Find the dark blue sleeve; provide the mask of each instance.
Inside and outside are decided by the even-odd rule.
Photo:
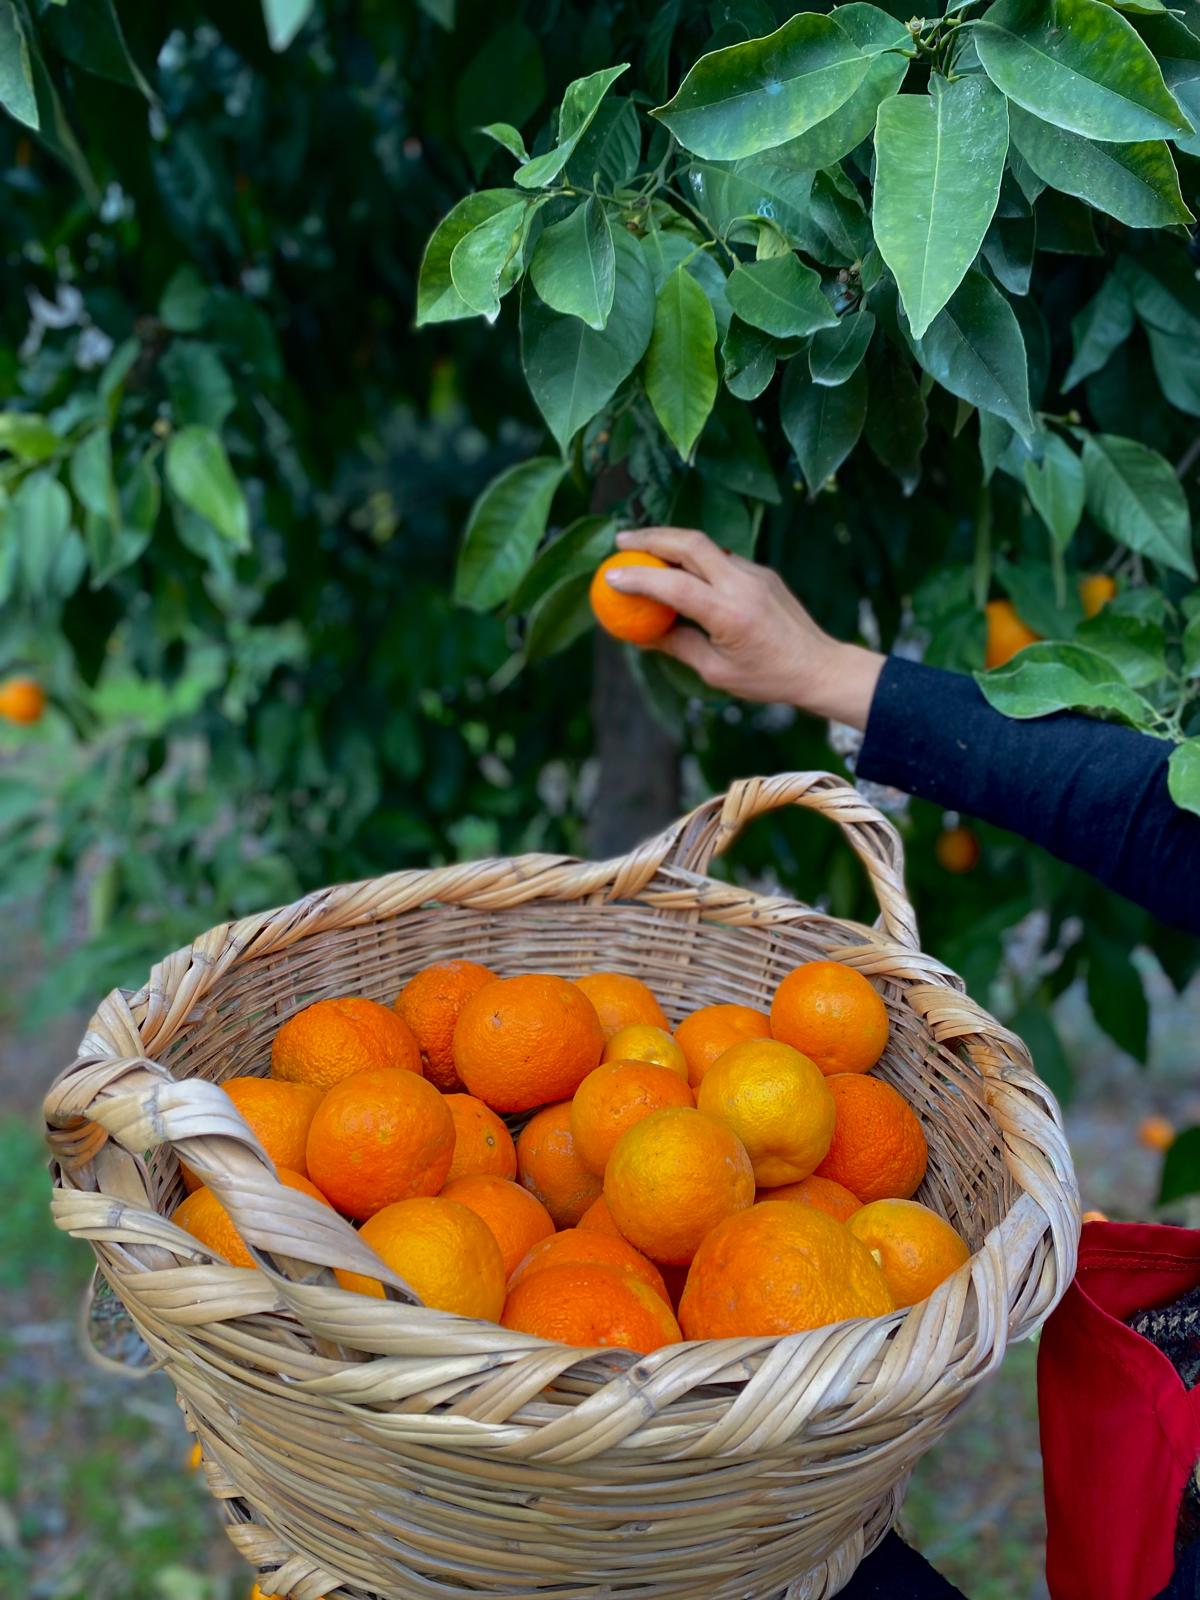
[[[884,667],[871,707],[857,774],[1013,831],[1081,869],[1167,923],[1200,934],[1200,817],[1176,807],[1166,788],[1170,743],[1115,724],[1066,713],[1029,721],[1015,721],[990,708],[973,678],[890,656]]]

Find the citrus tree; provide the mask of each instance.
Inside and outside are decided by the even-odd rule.
[[[1189,516],[1200,398],[1200,311],[1187,230],[1197,186],[1189,106],[1200,79],[1193,10],[1059,0],[1053,29],[1037,5],[968,6],[911,27],[906,6],[791,9],[757,0],[458,0],[403,7],[268,0],[261,11],[216,0],[149,9],[114,0],[2,0],[0,149],[9,239],[0,327],[0,677],[34,677],[50,695],[42,720],[0,732],[0,882],[6,903],[36,902],[52,950],[39,1013],[143,977],[149,961],[214,921],[324,883],[416,862],[527,848],[580,849],[624,765],[660,765],[688,801],[750,771],[841,764],[821,729],[776,709],[730,706],[656,656],[632,656],[636,701],[621,684],[594,716],[585,582],[621,522],[687,522],[778,567],[827,625],[971,671],[984,666],[987,602],[1005,598],[1044,640],[988,682],[1010,711],[1081,703],[1186,744],[1196,659]],[[1082,976],[1102,1027],[1144,1059],[1149,1023],[1139,945],[1181,986],[1196,966],[1196,947],[1046,857],[985,826],[948,850],[942,814],[916,804],[902,818],[925,942],[1013,1018],[1058,1089],[1069,1073],[1046,1003]],[[778,815],[752,829],[731,868],[869,918],[854,864],[814,822]],[[1115,597],[1089,620],[1077,587],[1082,574],[1112,578]],[[666,734],[651,763],[630,732],[646,707]],[[1180,803],[1195,803],[1185,755],[1175,762]]]

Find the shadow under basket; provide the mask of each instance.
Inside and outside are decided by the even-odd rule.
[[[234,1543],[259,1574],[263,1590],[305,1600],[422,1600],[466,1595],[664,1600],[814,1600],[835,1594],[895,1519],[911,1469],[979,1382],[1050,1313],[1075,1272],[1079,1198],[1058,1108],[1020,1040],[969,999],[956,975],[920,951],[896,830],[853,789],[826,773],[742,781],[623,858],[598,864],[542,854],[408,872],[318,891],[285,908],[216,928],[156,966],[143,989],[109,995],[46,1101],[57,1226],[92,1243],[101,1283],[86,1320],[113,1360],[170,1375]],[[907,1311],[786,1336],[683,1343],[642,1357],[618,1350],[585,1352],[424,1308],[335,1213],[279,1183],[255,1138],[217,1085],[230,1076],[267,1072],[272,1035],[284,1019],[318,998],[357,993],[389,1003],[414,970],[455,956],[480,960],[499,972],[623,970],[647,981],[674,1023],[701,1004],[735,1001],[766,1008],[780,978],[807,959],[837,959],[871,979],[890,1012],[890,1043],[876,1072],[906,1095],[929,1139],[929,1171],[918,1196],[960,1229],[974,1253],[930,1298]],[[842,828],[869,875],[882,910],[873,929],[706,877],[708,863],[754,815],[791,803],[820,811]],[[261,1269],[230,1268],[168,1219],[182,1192],[180,1158],[220,1195]],[[333,1265],[383,1278],[388,1298],[376,1301],[338,1288]]]

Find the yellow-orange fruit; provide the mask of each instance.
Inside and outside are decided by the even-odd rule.
[[[1166,1118],[1160,1115],[1151,1115],[1143,1119],[1138,1128],[1138,1140],[1143,1146],[1156,1151],[1164,1152],[1170,1148],[1176,1137],[1176,1131],[1172,1123]]]
[[[676,619],[676,613],[670,606],[645,596],[622,593],[607,583],[607,574],[616,568],[639,566],[666,570],[670,564],[657,557],[642,551],[624,551],[609,557],[597,569],[589,588],[589,600],[597,622],[611,635],[624,641],[642,645],[652,643],[670,630]]]
[[[967,1244],[947,1221],[927,1207],[913,1200],[885,1199],[863,1206],[850,1217],[845,1226],[868,1248],[880,1266],[897,1307],[908,1307],[928,1297],[936,1287],[967,1261],[970,1254]]]
[[[606,1266],[631,1273],[666,1300],[668,1296],[662,1274],[653,1263],[621,1237],[573,1228],[554,1233],[535,1244],[509,1276],[509,1292],[527,1276],[565,1262]]]
[[[629,1272],[597,1265],[566,1262],[532,1274],[516,1285],[508,1296],[502,1319],[504,1327],[552,1341],[582,1348],[610,1346],[628,1348],[644,1354],[681,1339],[679,1327],[666,1300]]]
[[[602,1193],[584,1212],[577,1225],[581,1230],[619,1238],[623,1238],[613,1219],[606,1200]]]
[[[972,870],[977,865],[980,855],[980,848],[977,836],[970,828],[959,826],[942,830],[935,842],[936,859],[943,869],[953,874],[964,874]]]
[[[507,1113],[517,1112],[569,1098],[586,1075],[599,1063],[604,1041],[600,1021],[590,1000],[577,985],[553,975],[533,974],[501,979],[482,987],[464,1003],[455,1028],[453,1049],[457,1070],[467,1089],[495,1110]]]
[[[393,1010],[363,997],[349,996],[318,1001],[290,1017],[276,1032],[271,1050],[271,1076],[279,1080],[312,1084],[323,1090],[360,1071],[387,1067],[421,1073],[420,1051],[410,1029]]]
[[[456,1125],[444,1098],[419,1073],[386,1067],[354,1074],[329,1090],[314,1114],[306,1146],[308,1173],[341,1212],[361,1222],[399,1200],[437,1194],[445,1182],[454,1151]]]
[[[665,1028],[646,1024],[631,1024],[620,1029],[607,1040],[602,1057],[602,1062],[638,1060],[669,1068],[686,1080],[688,1076],[687,1059],[682,1048]]]
[[[823,1073],[865,1072],[877,1063],[887,1043],[889,1028],[888,1014],[882,999],[867,979],[853,969],[832,961],[813,961],[797,967],[780,982],[771,1007],[770,1024],[773,1037],[788,1044],[812,1060]]]
[[[815,1206],[840,1221],[845,1221],[863,1205],[858,1197],[843,1185],[827,1178],[819,1177],[815,1173],[797,1182],[772,1188],[759,1188],[756,1197],[756,1202],[789,1201]]]
[[[426,967],[414,975],[395,998],[393,1008],[410,1029],[418,1046],[425,1076],[439,1089],[446,1093],[460,1091],[463,1087],[455,1066],[453,1051],[453,1035],[461,1009],[469,997],[498,976],[484,965],[466,960],[452,960]]]
[[[186,1196],[175,1209],[171,1219],[213,1252],[222,1256],[233,1266],[253,1269],[255,1262],[226,1209],[213,1190],[202,1185]],[[287,1187],[309,1195],[328,1206],[330,1201],[309,1179],[298,1173],[280,1167],[277,1174],[281,1183]]]
[[[421,1196],[393,1203],[371,1217],[361,1228],[359,1236],[414,1291],[425,1306],[480,1320],[498,1321],[506,1294],[503,1261],[499,1244],[487,1224],[468,1206],[444,1197]],[[383,1299],[382,1283],[368,1276],[338,1269],[335,1276],[344,1288]]]
[[[625,973],[602,971],[583,975],[573,980],[591,1001],[600,1020],[606,1042],[621,1029],[633,1025],[646,1025],[667,1029],[667,1018],[654,994],[640,979]]]
[[[697,1109],[726,1125],[740,1141],[750,1158],[758,1186],[769,1186],[795,1182],[810,1175],[829,1150],[835,1119],[835,1103],[822,1072],[806,1055],[775,1039],[742,1041],[722,1054],[705,1075],[697,1094]]]
[[[1116,595],[1117,587],[1115,580],[1109,574],[1091,574],[1081,577],[1078,586],[1079,596],[1085,615],[1089,619],[1097,615]]]
[[[446,1182],[466,1175],[488,1173],[509,1179],[516,1178],[516,1152],[512,1137],[502,1119],[482,1101],[468,1094],[451,1093],[444,1096],[445,1103],[451,1113],[455,1128],[454,1151]]]
[[[554,1235],[554,1223],[546,1209],[534,1195],[515,1182],[494,1175],[472,1174],[450,1181],[441,1192],[443,1198],[456,1200],[476,1213],[490,1228],[500,1247],[506,1279],[539,1241]]]
[[[312,1085],[252,1077],[240,1077],[227,1080],[222,1087],[257,1137],[275,1166],[307,1175],[306,1146],[308,1131],[324,1091]],[[190,1191],[200,1187],[200,1180],[185,1163],[180,1162],[181,1174],[186,1188]]]
[[[517,1139],[518,1181],[544,1205],[558,1228],[574,1227],[601,1193],[603,1180],[583,1164],[576,1147],[571,1128],[571,1103],[567,1101],[540,1110],[523,1128]]]
[[[24,677],[13,677],[0,684],[0,718],[20,724],[33,724],[40,720],[44,712],[46,701],[45,691],[35,679]]]
[[[689,1081],[693,1089],[697,1089],[710,1066],[727,1049],[744,1039],[771,1037],[770,1020],[765,1013],[744,1005],[726,1003],[706,1006],[689,1015],[675,1029],[675,1039],[683,1050],[687,1061]]]
[[[986,604],[986,639],[985,664],[988,670],[1004,665],[1014,656],[1029,645],[1039,641],[1042,637],[1027,626],[1018,615],[1011,601],[1004,599],[995,599]]]
[[[837,1114],[830,1150],[817,1169],[818,1175],[834,1179],[859,1196],[864,1204],[882,1198],[911,1198],[925,1175],[928,1146],[918,1118],[903,1097],[890,1085],[867,1074],[837,1074],[827,1080],[836,1102]]]
[[[667,1068],[644,1062],[612,1062],[596,1067],[578,1087],[571,1103],[570,1124],[578,1157],[589,1170],[602,1176],[617,1139],[629,1128],[653,1112],[671,1106],[694,1106],[694,1099],[687,1081]]]

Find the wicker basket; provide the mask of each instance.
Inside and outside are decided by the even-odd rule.
[[[162,962],[137,994],[111,993],[46,1101],[58,1226],[92,1242],[100,1270],[147,1346],[146,1362],[170,1374],[236,1546],[273,1594],[409,1600],[469,1595],[813,1600],[836,1593],[895,1518],[910,1470],[980,1380],[1048,1315],[1074,1273],[1079,1196],[1057,1108],[1020,1041],[967,998],[957,977],[919,950],[895,829],[838,778],[813,772],[742,782],[622,859],[597,864],[541,855],[408,872],[313,893],[289,907],[217,928]],[[802,960],[833,957],[868,975],[888,1003],[892,1037],[879,1071],[915,1105],[928,1135],[931,1161],[921,1195],[965,1233],[974,1256],[927,1301],[906,1312],[776,1339],[752,1338],[671,1346],[645,1358],[611,1351],[588,1354],[423,1308],[338,1216],[279,1184],[255,1139],[216,1083],[267,1066],[271,1037],[283,1018],[316,998],[354,992],[389,1001],[415,968],[457,955],[481,960],[502,972],[624,969],[647,980],[674,1021],[704,1002],[767,1004],[779,977]],[[871,878],[882,909],[874,930],[705,877],[706,866],[752,816],[794,802],[840,824]],[[181,1193],[180,1156],[221,1195],[263,1270],[229,1268],[167,1219]],[[394,1291],[379,1301],[341,1291],[328,1270],[334,1263],[383,1278]],[[118,1307],[103,1284],[90,1322]]]

